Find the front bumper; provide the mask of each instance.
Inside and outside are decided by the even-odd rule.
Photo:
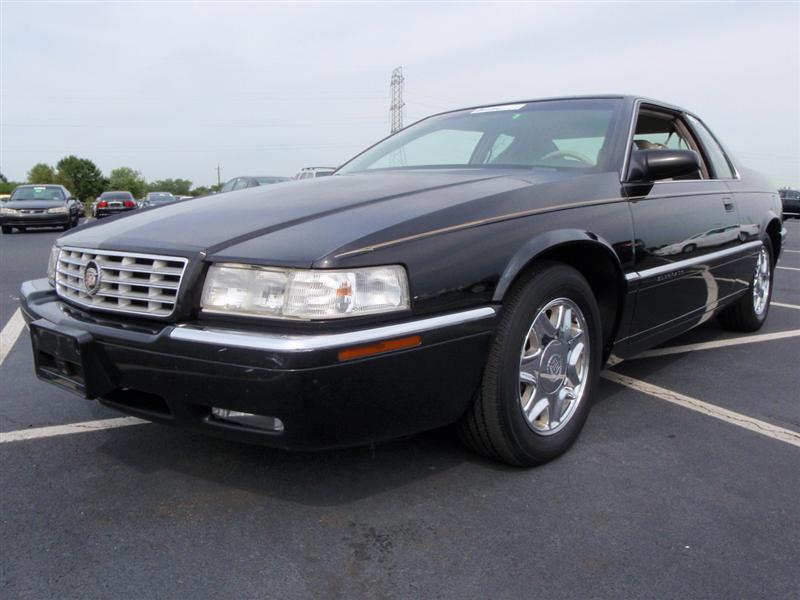
[[[27,281],[21,288],[21,308],[31,331],[38,377],[132,415],[236,440],[286,448],[315,449],[362,444],[397,437],[454,423],[464,413],[480,380],[497,315],[491,306],[369,329],[324,334],[288,335],[253,331],[232,331],[121,319],[83,311],[61,301],[46,280]],[[417,347],[344,362],[339,361],[339,350],[412,334],[421,336]],[[284,424],[281,433],[224,422],[212,416],[212,406],[277,418]]]
[[[69,224],[72,217],[69,213],[64,214],[52,213],[54,214],[42,213],[33,213],[31,214],[5,215],[0,215],[0,225],[12,227],[46,227],[63,226]]]

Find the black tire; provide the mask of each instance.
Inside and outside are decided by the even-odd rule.
[[[767,262],[769,269],[769,288],[765,306],[761,313],[757,313],[753,299],[753,291],[756,280],[756,273],[752,277],[747,292],[732,304],[722,310],[718,315],[718,320],[723,327],[729,330],[741,332],[751,332],[759,330],[763,326],[768,314],[773,289],[774,267],[774,256],[772,246],[769,238],[762,240],[768,258]]]
[[[474,450],[491,458],[517,466],[535,466],[551,460],[566,451],[578,436],[589,413],[601,366],[602,343],[601,324],[598,306],[590,287],[582,275],[575,269],[561,263],[543,262],[536,265],[532,271],[509,292],[504,304],[502,318],[495,331],[481,384],[470,407],[458,426],[461,439]],[[590,343],[589,362],[583,396],[571,417],[561,429],[549,435],[540,435],[529,426],[520,406],[519,362],[521,349],[531,323],[537,314],[551,301],[560,298],[566,298],[578,306],[586,322],[588,339]]]
[[[3,234],[11,234],[12,232],[12,227],[10,226],[3,225],[1,228]]]
[[[696,244],[689,244],[684,247],[683,246],[682,252],[685,253],[689,253],[693,252],[696,248]]]

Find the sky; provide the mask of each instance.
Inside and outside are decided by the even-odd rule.
[[[0,0],[0,170],[11,180],[22,180],[37,161],[53,164],[68,153],[91,159],[107,174],[118,166],[131,166],[150,180],[185,177],[197,185],[216,183],[219,164],[222,181],[238,175],[293,175],[303,166],[336,166],[389,133],[389,85],[392,68],[402,65],[405,78],[405,124],[433,113],[476,104],[574,94],[621,93],[640,94],[680,105],[698,114],[744,165],[765,172],[776,186],[800,187],[800,2],[538,3],[488,3],[44,2]]]

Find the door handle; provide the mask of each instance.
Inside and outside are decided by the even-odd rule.
[[[734,210],[734,204],[732,199],[730,198],[724,198],[722,199],[724,207],[727,212],[733,212]]]

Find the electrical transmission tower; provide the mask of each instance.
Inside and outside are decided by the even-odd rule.
[[[397,67],[392,71],[391,80],[391,99],[390,110],[391,134],[403,128],[403,118],[404,106],[403,95],[404,79],[402,71],[402,67]]]

